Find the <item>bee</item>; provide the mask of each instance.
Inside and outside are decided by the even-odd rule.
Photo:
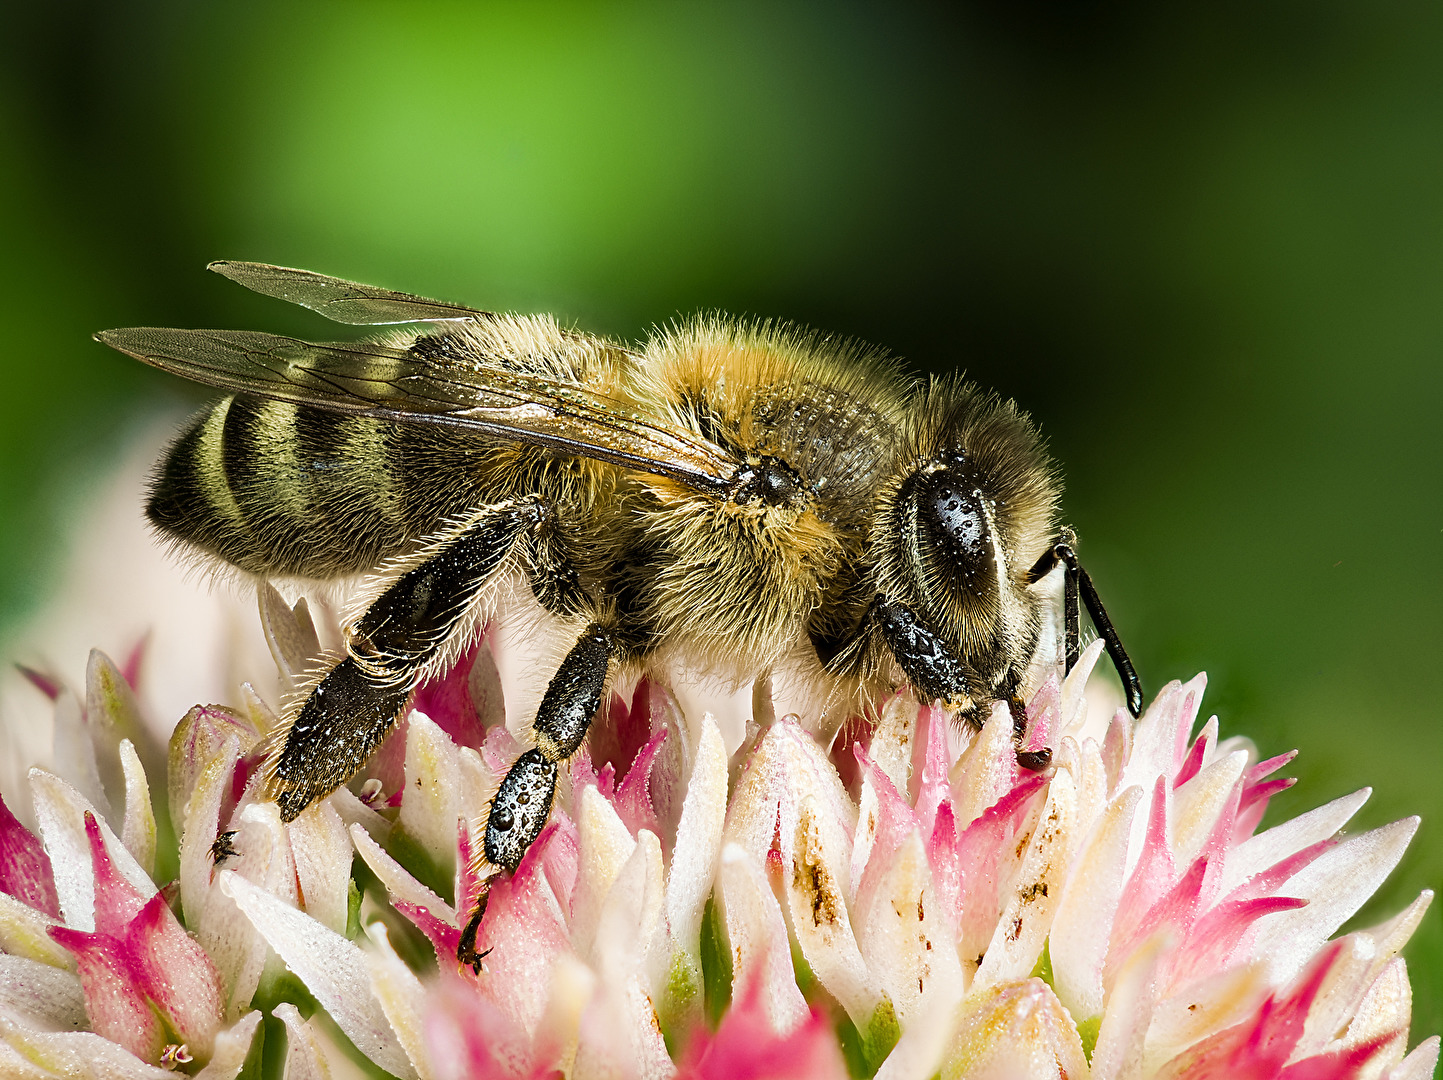
[[[222,261],[209,268],[254,291],[296,303],[343,324],[392,328],[369,340],[319,344],[263,333],[145,328],[104,331],[96,339],[146,363],[229,392],[185,427],[154,470],[146,513],[163,537],[250,575],[330,580],[368,574],[370,602],[344,625],[344,649],[289,712],[270,764],[270,788],[287,822],[355,775],[395,724],[418,685],[449,668],[501,605],[527,595],[570,630],[572,643],[535,710],[534,741],[503,777],[485,822],[484,855],[494,867],[513,870],[548,818],[560,765],[578,751],[617,674],[684,665],[742,683],[789,664],[800,667],[843,702],[868,700],[905,678],[922,701],[939,700],[962,720],[979,725],[998,699],[1020,716],[1029,669],[1045,636],[1049,596],[1039,583],[1062,566],[1066,667],[1077,660],[1080,595],[1123,678],[1134,716],[1143,702],[1136,674],[1056,513],[1061,483],[1030,420],[1012,404],[953,378],[914,388],[881,351],[780,324],[695,317],[634,348],[536,316],[501,315],[293,269]],[[1045,750],[1023,764],[1045,767]]]

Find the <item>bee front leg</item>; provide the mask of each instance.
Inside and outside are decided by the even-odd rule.
[[[517,758],[501,783],[489,813],[484,842],[485,858],[495,866],[514,871],[528,847],[540,833],[550,812],[559,764],[577,751],[602,703],[611,658],[616,648],[611,633],[595,623],[587,627],[561,664],[543,696],[533,728],[537,745]]]
[[[1052,571],[1060,561],[1065,567],[1064,610],[1066,645],[1066,671],[1071,672],[1079,655],[1079,593],[1115,667],[1123,683],[1129,712],[1135,718],[1141,715],[1144,699],[1139,677],[1106,611],[1091,579],[1078,560],[1075,549],[1076,539],[1069,529],[1062,534],[1029,571],[1027,579],[1029,584],[1035,583]]]
[[[347,655],[314,687],[287,731],[270,780],[284,821],[291,821],[313,802],[350,780],[391,730],[427,666],[468,629],[472,603],[506,561],[518,541],[545,516],[545,506],[534,499],[482,509],[430,547],[418,564],[401,574],[347,631]]]

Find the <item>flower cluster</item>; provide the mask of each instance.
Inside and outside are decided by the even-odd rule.
[[[1434,1072],[1436,1037],[1408,1052],[1411,992],[1401,950],[1428,908],[1429,893],[1385,925],[1332,938],[1398,863],[1417,821],[1341,836],[1366,791],[1258,831],[1288,756],[1261,761],[1245,740],[1219,740],[1215,717],[1194,733],[1204,680],[1167,686],[1135,725],[1123,712],[1093,731],[1083,692],[1100,647],[1034,694],[1020,745],[1005,706],[975,733],[901,695],[822,742],[793,716],[774,716],[763,686],[746,729],[729,743],[711,712],[683,710],[666,688],[648,681],[613,699],[561,779],[551,819],[514,873],[497,873],[476,855],[488,797],[524,744],[506,724],[501,682],[485,640],[427,687],[361,777],[285,825],[264,792],[265,752],[278,719],[248,686],[234,708],[197,706],[178,724],[167,752],[147,735],[127,672],[94,654],[83,702],[52,678],[32,679],[55,703],[56,772],[31,770],[27,827],[0,803],[0,1074],[7,1077],[326,1076],[347,1068],[416,1079],[595,1077],[1173,1078],[1421,1080]],[[267,592],[262,616],[284,680],[298,677],[320,653],[307,613]],[[484,900],[474,969],[455,959],[467,917]],[[1018,750],[1053,750],[1043,772],[1018,767]]]

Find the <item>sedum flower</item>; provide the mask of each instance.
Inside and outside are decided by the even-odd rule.
[[[1095,723],[1083,694],[1099,645],[1063,680],[1051,679],[1032,697],[1020,745],[1005,706],[979,731],[960,730],[941,712],[898,695],[824,743],[795,716],[774,716],[767,685],[757,686],[745,725],[724,719],[734,698],[706,697],[686,710],[664,686],[645,681],[614,696],[560,780],[552,818],[513,874],[495,871],[478,856],[489,796],[525,744],[492,653],[505,639],[488,633],[448,673],[418,690],[411,711],[355,781],[286,824],[264,796],[266,757],[279,723],[259,692],[243,685],[230,703],[192,708],[163,747],[150,735],[131,688],[136,668],[93,655],[83,697],[48,675],[31,679],[55,704],[53,771],[31,770],[29,799],[0,804],[0,1076],[336,1076],[355,1068],[415,1080],[478,1078],[1038,1078],[1263,1077],[1422,1080],[1436,1065],[1436,1037],[1408,1052],[1411,991],[1400,951],[1424,915],[1430,893],[1383,926],[1333,937],[1396,865],[1417,824],[1413,819],[1354,835],[1341,833],[1366,791],[1258,831],[1289,755],[1262,761],[1245,740],[1219,741],[1215,717],[1195,731],[1204,680],[1167,686],[1141,719]],[[264,587],[260,613],[283,693],[298,688],[323,654],[308,608]],[[455,959],[468,916],[484,901],[474,969]],[[1017,751],[1052,749],[1043,772],[1020,769]]]

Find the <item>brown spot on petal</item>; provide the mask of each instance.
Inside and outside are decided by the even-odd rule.
[[[835,886],[825,865],[818,860],[806,858],[800,850],[794,862],[793,885],[809,897],[814,927],[838,923]]]

